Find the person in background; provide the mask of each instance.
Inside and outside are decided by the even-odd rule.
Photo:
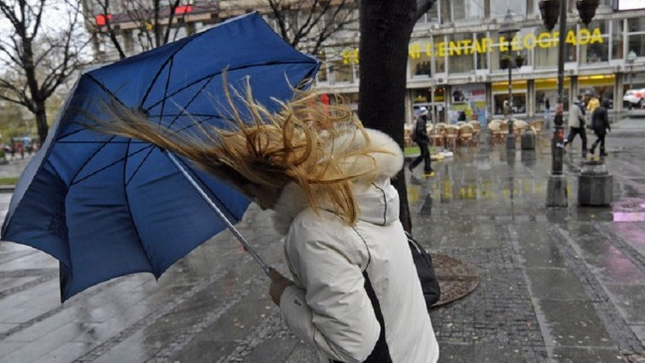
[[[604,100],[601,105],[601,106],[595,109],[591,117],[591,126],[597,138],[595,142],[592,145],[590,151],[592,155],[595,153],[595,148],[600,144],[600,156],[606,156],[608,155],[605,150],[605,135],[611,131],[610,121],[609,121],[607,108],[609,107],[609,100]]]
[[[221,128],[205,125],[195,130],[199,137],[173,132],[148,119],[138,111],[113,102],[110,120],[93,120],[96,124],[87,126],[95,131],[138,139],[158,146],[190,160],[220,180],[231,185],[262,208],[274,210],[274,228],[285,236],[283,250],[290,279],[274,269],[270,269],[269,295],[279,309],[284,324],[300,339],[317,350],[321,362],[366,362],[433,363],[439,360],[439,349],[403,227],[399,219],[399,194],[389,181],[403,168],[404,156],[398,144],[387,135],[375,130],[366,129],[347,105],[323,105],[314,91],[299,92],[294,99],[281,105],[281,111],[273,113],[254,101],[249,90],[245,96],[238,95],[245,107],[235,107],[230,94],[229,102],[233,110],[229,127]]]
[[[503,114],[506,119],[509,119],[511,116],[511,108],[508,100],[504,100],[503,105]]]
[[[592,115],[593,115],[594,110],[600,106],[600,101],[598,96],[594,95],[592,95],[590,99],[588,101],[586,105],[587,114],[591,116]]]
[[[544,109],[545,107],[544,115],[545,123],[545,127],[547,130],[550,129],[550,125],[551,121],[550,116],[551,110],[549,98],[546,98],[545,100]]]
[[[424,164],[424,175],[433,176],[434,172],[431,165],[431,158],[429,148],[429,144],[430,140],[427,131],[428,111],[426,107],[421,107],[420,112],[416,120],[414,128],[412,131],[412,139],[419,147],[420,153],[408,166],[411,173],[423,160]]]
[[[582,145],[582,157],[585,158],[587,153],[587,140],[585,128],[585,113],[584,108],[581,102],[583,96],[579,95],[574,101],[573,105],[569,109],[568,121],[568,125],[570,130],[568,136],[564,140],[564,145],[565,147],[574,140],[575,136],[579,134],[581,139]]]

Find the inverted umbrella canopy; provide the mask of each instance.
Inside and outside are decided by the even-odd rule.
[[[226,71],[226,82],[233,88],[242,87],[248,82],[252,88],[254,99],[274,111],[278,105],[273,99],[286,100],[293,96],[293,86],[315,75],[319,64],[314,58],[300,53],[284,42],[255,12],[223,23],[209,30],[136,56],[84,73],[69,96],[43,146],[24,171],[16,187],[2,230],[2,240],[25,244],[46,252],[60,261],[61,301],[95,284],[130,273],[149,272],[158,277],[173,263],[226,227],[208,203],[215,204],[232,222],[238,222],[250,202],[231,188],[192,166],[188,160],[176,158],[155,146],[136,140],[96,133],[83,127],[89,112],[98,118],[109,119],[100,105],[111,99],[144,112],[151,122],[159,123],[177,132],[188,132],[196,122],[224,127],[230,111],[224,92],[222,72]],[[190,178],[180,172],[177,165],[184,166]],[[203,195],[197,192],[191,182],[198,184]]]

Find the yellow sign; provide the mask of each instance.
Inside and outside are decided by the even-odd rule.
[[[437,42],[433,48],[433,43],[419,43],[411,44],[409,48],[409,56],[415,60],[424,56],[431,57],[436,56],[441,57],[459,55],[470,55],[478,53],[488,53],[493,51],[494,38],[482,38],[477,40],[468,39],[457,41],[441,42]],[[509,50],[516,51],[526,49],[558,47],[559,38],[559,32],[556,31],[537,34],[530,33],[513,37],[510,41],[503,37],[499,37],[499,51],[504,52]],[[566,36],[565,42],[574,46],[579,45],[588,45],[597,43],[601,44],[605,41],[599,28],[597,28],[592,31],[582,28],[577,33],[573,30],[569,31]]]
[[[494,38],[482,38],[476,40],[468,39],[457,41],[441,42],[437,42],[433,48],[433,43],[414,43],[409,46],[409,56],[413,59],[418,59],[424,56],[429,57],[435,56],[440,57],[460,55],[470,55],[478,53],[489,53],[493,51]],[[526,49],[533,49],[537,47],[546,49],[558,46],[559,38],[559,31],[536,34],[530,33],[513,37],[510,42],[504,37],[499,37],[499,51],[504,52],[509,50],[518,51]],[[569,30],[565,38],[565,42],[574,46],[581,45],[601,44],[605,42],[599,27],[591,30],[582,27],[577,33],[573,30]],[[358,49],[351,49],[342,52],[342,61],[344,65],[353,64],[359,64],[359,53]]]

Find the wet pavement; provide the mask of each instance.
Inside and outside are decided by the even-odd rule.
[[[419,172],[407,176],[415,236],[428,250],[453,256],[478,267],[481,280],[476,290],[464,298],[430,311],[440,345],[442,362],[645,362],[645,145],[639,132],[645,129],[618,129],[608,137],[607,168],[614,178],[612,207],[577,207],[577,176],[580,169],[580,140],[576,140],[565,156],[565,171],[569,187],[569,208],[546,209],[546,182],[552,166],[547,134],[541,135],[536,151],[506,151],[505,145],[459,148],[453,157],[433,164],[437,176],[427,180]],[[37,362],[275,362],[294,363],[315,362],[313,352],[281,326],[278,314],[267,295],[268,280],[229,232],[223,232],[172,266],[158,281],[146,274],[123,277],[98,285],[61,304],[58,286],[58,264],[53,258],[30,248],[11,243],[0,243],[0,362],[16,363]],[[270,264],[284,270],[279,239],[272,231],[268,214],[252,207],[238,227]],[[20,169],[16,162],[0,166],[0,177]],[[11,194],[0,194],[0,211],[4,214]]]

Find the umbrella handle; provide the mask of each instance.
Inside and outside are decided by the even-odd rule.
[[[191,184],[226,225],[227,227],[241,243],[263,270],[268,277],[271,268],[257,253],[224,214],[204,191],[200,186],[181,164],[173,154],[162,148],[163,151],[170,159]]]

